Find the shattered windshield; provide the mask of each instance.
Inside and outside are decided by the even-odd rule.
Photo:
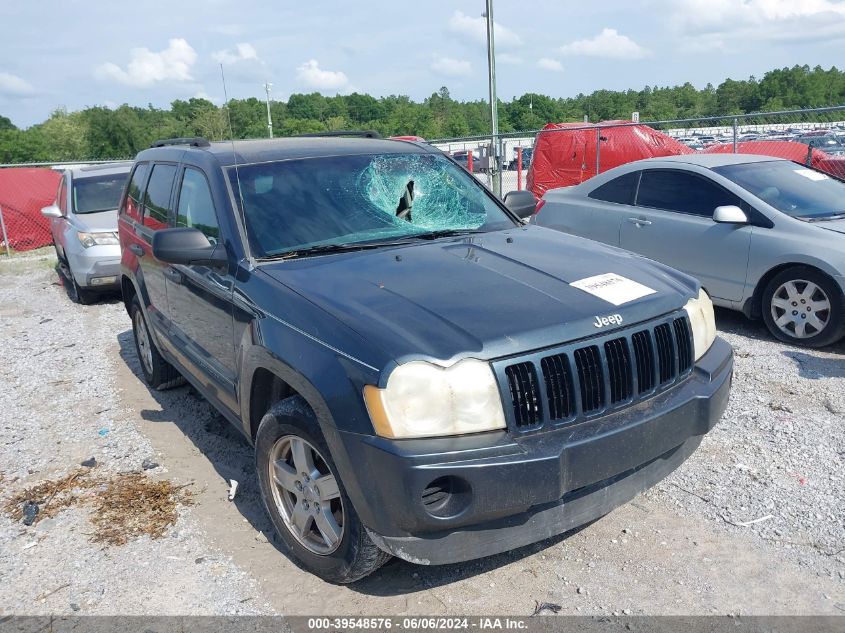
[[[446,158],[437,154],[373,154],[300,159],[238,166],[238,170],[229,169],[233,188],[237,191],[239,177],[245,224],[253,252],[258,257],[271,257],[286,253],[329,246],[358,244],[418,237],[444,232],[485,231],[512,228],[515,224],[472,176]]]

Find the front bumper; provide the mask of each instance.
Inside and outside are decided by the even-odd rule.
[[[696,449],[703,435],[715,425],[727,407],[733,364],[732,349],[719,337],[697,364],[690,377],[679,385],[637,405],[597,419],[530,436],[515,437],[505,431],[464,437],[393,441],[382,438],[340,433],[348,457],[367,477],[348,487],[353,503],[377,546],[403,559],[423,564],[443,564],[469,560],[517,548],[567,531],[601,517],[668,475]],[[426,509],[422,496],[432,482],[446,478],[462,484],[452,489],[462,495],[447,516],[436,516]]]
[[[75,252],[65,251],[73,275],[78,285],[84,288],[103,289],[112,289],[120,286],[120,268],[121,254],[119,245],[97,245],[86,249],[81,246]]]

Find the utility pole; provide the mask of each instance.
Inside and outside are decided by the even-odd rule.
[[[269,137],[271,140],[273,137],[273,131],[271,115],[270,104],[270,92],[272,85],[271,83],[265,83],[264,86],[266,94],[267,120],[267,125]]]
[[[489,78],[489,93],[491,112],[492,133],[491,137],[492,161],[491,165],[492,185],[493,192],[500,197],[502,192],[501,183],[500,160],[500,153],[498,131],[497,99],[496,92],[495,61],[494,28],[494,24],[492,0],[486,0],[486,10],[482,17],[486,17],[487,33],[488,72]]]

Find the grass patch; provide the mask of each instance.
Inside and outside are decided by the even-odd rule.
[[[88,506],[91,510],[90,520],[95,528],[91,536],[92,542],[120,545],[144,535],[160,539],[178,519],[178,506],[192,504],[192,496],[185,486],[175,486],[167,480],[154,480],[142,472],[129,472],[106,476],[97,474],[94,469],[80,468],[62,477],[42,482],[19,491],[7,499],[3,505],[4,512],[17,522],[23,519],[25,505],[38,504],[38,512],[33,521],[33,525],[45,518],[53,517],[66,508],[78,505]]]

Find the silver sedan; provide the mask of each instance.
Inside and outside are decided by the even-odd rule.
[[[65,171],[59,184],[55,203],[42,209],[42,214],[51,219],[51,231],[60,267],[64,276],[71,285],[72,296],[81,303],[87,303],[95,299],[100,292],[119,288],[120,270],[120,248],[117,236],[117,209],[132,163],[128,162],[73,168]]]
[[[762,317],[772,334],[782,340],[804,346],[817,347],[830,344],[845,336],[845,183],[808,167],[785,160],[753,155],[714,154],[677,156],[636,161],[608,171],[577,186],[547,191],[533,220],[536,224],[620,247],[658,261],[697,277],[717,305],[743,311],[750,318]]]

